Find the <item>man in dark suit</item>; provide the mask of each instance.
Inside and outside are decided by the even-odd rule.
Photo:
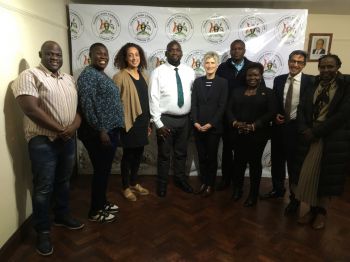
[[[246,70],[247,66],[252,62],[245,57],[245,44],[242,40],[238,39],[232,42],[230,48],[230,52],[231,58],[224,62],[220,64],[217,71],[217,75],[224,78],[228,80],[228,86],[229,88],[228,93],[228,97],[230,97],[231,90],[244,84],[245,80]],[[223,190],[229,187],[232,181],[233,163],[233,159],[232,142],[230,139],[230,128],[229,124],[225,122],[222,138],[223,143],[221,168],[222,172],[222,179],[218,186],[217,185],[217,190]]]
[[[285,210],[285,214],[295,213],[300,205],[299,201],[295,199],[294,191],[297,184],[299,175],[293,170],[295,155],[297,140],[297,126],[296,121],[297,107],[303,96],[307,88],[312,87],[313,81],[313,76],[303,74],[302,71],[306,64],[306,52],[299,50],[294,50],[289,56],[288,63],[289,73],[278,76],[274,79],[273,90],[276,96],[278,104],[278,112],[276,116],[272,130],[271,147],[272,166],[271,170],[273,190],[262,196],[262,199],[279,198],[284,196],[285,191],[284,182],[286,174],[285,164],[287,164],[289,179],[290,201]]]
[[[323,54],[321,55],[325,54],[325,51],[324,46],[325,42],[324,39],[321,38],[317,40],[316,43],[316,47],[317,48],[313,49],[312,54],[321,54],[319,55]]]

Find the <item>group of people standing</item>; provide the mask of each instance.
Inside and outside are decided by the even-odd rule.
[[[249,164],[250,190],[244,206],[251,207],[257,203],[262,172],[261,158],[267,142],[271,137],[273,191],[261,196],[262,199],[284,197],[285,163],[288,168],[290,201],[284,213],[292,214],[297,212],[301,201],[310,204],[310,211],[297,219],[300,224],[311,224],[316,230],[325,226],[326,208],[330,196],[341,194],[344,186],[346,164],[349,159],[350,143],[350,124],[347,118],[350,112],[350,79],[340,73],[341,62],[337,55],[326,55],[320,58],[318,66],[320,73],[317,77],[303,74],[302,71],[306,64],[306,52],[299,50],[293,51],[288,58],[289,73],[275,78],[273,89],[266,87],[263,77],[264,68],[260,63],[252,62],[245,57],[245,43],[241,40],[234,40],[230,47],[231,58],[220,64],[218,53],[206,52],[203,61],[206,75],[196,78],[192,68],[182,63],[182,46],[176,41],[168,42],[165,54],[168,61],[154,69],[149,78],[146,73],[147,65],[145,54],[139,45],[129,42],[121,48],[114,59],[114,65],[120,70],[112,79],[104,73],[109,61],[108,49],[101,43],[95,43],[89,48],[90,65],[84,68],[78,79],[76,88],[72,77],[59,71],[62,65],[62,50],[56,42],[48,41],[43,44],[39,53],[42,62],[37,68],[25,70],[12,85],[14,95],[26,116],[25,132],[28,143],[33,175],[33,222],[38,235],[36,248],[41,255],[50,255],[53,251],[50,236],[50,225],[49,210],[51,195],[55,196],[54,224],[71,229],[80,229],[85,225],[72,217],[68,207],[69,179],[73,169],[75,152],[74,138],[76,130],[88,153],[93,167],[90,208],[88,214],[89,221],[110,222],[115,221],[119,206],[107,200],[107,186],[117,146],[124,148],[121,162],[122,194],[128,201],[136,201],[139,196],[148,195],[149,191],[136,181],[144,149],[153,126],[156,130],[158,153],[156,194],[160,197],[166,197],[170,167],[173,166],[174,184],[184,192],[199,194],[204,197],[210,197],[215,190],[224,190],[232,184],[234,201],[240,200],[243,194],[244,173]],[[193,132],[198,153],[200,188],[194,190],[188,182],[185,170],[189,136]],[[217,158],[220,138],[223,142],[222,163],[222,179],[216,188]]]

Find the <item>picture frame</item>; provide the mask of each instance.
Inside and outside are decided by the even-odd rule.
[[[308,50],[308,61],[314,62],[317,61],[323,55],[329,54],[331,49],[332,40],[333,34],[331,33],[310,33],[309,35]]]

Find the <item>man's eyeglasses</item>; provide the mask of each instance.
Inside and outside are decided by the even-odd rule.
[[[305,61],[290,60],[288,62],[291,64],[304,65],[305,63]]]

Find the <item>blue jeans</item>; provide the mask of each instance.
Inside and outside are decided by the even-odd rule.
[[[41,232],[50,231],[50,223],[49,212],[51,200],[51,196],[54,195],[54,212],[56,219],[69,213],[68,205],[69,199],[69,189],[70,177],[72,173],[75,162],[75,143],[73,138],[65,142],[61,138],[51,142],[47,136],[36,136],[30,140],[28,144],[29,154],[32,163],[33,183],[32,203],[33,207],[33,217],[34,227],[37,232]]]
[[[99,136],[90,137],[90,138],[82,140],[83,143],[88,152],[94,171],[91,186],[91,204],[89,213],[93,214],[97,211],[103,209],[103,208],[107,201],[106,195],[108,183],[108,179],[111,171],[112,164],[119,141],[119,132],[118,128],[108,132],[109,137],[111,142],[111,146],[105,146],[101,144]]]

